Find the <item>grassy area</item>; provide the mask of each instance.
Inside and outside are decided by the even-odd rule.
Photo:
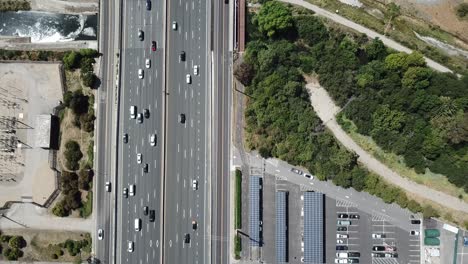
[[[236,180],[235,187],[235,229],[240,229],[242,226],[242,214],[241,216],[242,210],[242,206],[241,193],[242,189],[241,185],[242,181],[242,172],[238,169],[236,169],[235,174],[235,182]]]
[[[0,12],[6,11],[10,11],[31,10],[31,7],[29,2],[25,0],[0,0]]]
[[[453,70],[460,72],[467,72],[467,66],[464,58],[459,56],[449,56],[442,51],[429,45],[416,37],[415,32],[421,35],[435,38],[454,46],[458,46],[454,38],[451,34],[429,24],[425,22],[409,17],[402,15],[393,20],[394,30],[390,30],[387,35],[398,42],[412,49],[418,50],[430,58],[440,63],[444,64]],[[336,0],[307,0],[307,1],[335,13],[338,9],[338,14],[382,34],[384,33],[386,20],[385,16],[386,8],[384,5],[371,1],[363,0],[365,7],[361,8],[357,8],[340,2]]]
[[[242,249],[241,238],[238,234],[237,234],[234,239],[234,247],[235,259],[239,259],[241,258],[240,254]]]
[[[354,141],[360,146],[394,171],[402,176],[420,184],[426,185],[432,189],[440,191],[456,197],[461,197],[464,201],[468,202],[468,197],[462,188],[457,187],[448,181],[446,177],[440,174],[433,173],[429,170],[427,168],[425,174],[419,174],[405,165],[403,157],[392,153],[388,153],[381,149],[371,137],[365,136],[357,133],[357,128],[351,120],[347,119],[343,113],[340,117],[343,129],[345,129]]]
[[[89,191],[86,197],[86,201],[84,202],[82,207],[80,209],[80,216],[84,218],[85,218],[89,217],[92,213],[93,205],[93,192],[91,191]]]

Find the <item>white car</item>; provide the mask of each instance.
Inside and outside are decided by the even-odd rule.
[[[372,236],[372,238],[377,239],[385,238],[387,236],[385,234],[375,233],[373,233]]]
[[[198,65],[194,65],[194,75],[198,75],[199,73],[199,66]]]
[[[348,234],[336,234],[336,238],[348,238]]]
[[[418,236],[419,235],[419,231],[413,230],[411,230],[410,233],[410,235],[414,236]]]
[[[305,175],[303,176],[310,179],[314,179],[314,177],[310,174],[306,173],[302,174]]]
[[[155,134],[151,134],[150,139],[150,144],[151,146],[155,146],[156,144],[156,135]]]
[[[138,77],[139,79],[143,79],[144,78],[144,74],[143,69],[139,69],[138,72]]]
[[[344,241],[340,239],[337,239],[336,242],[338,244],[344,244]]]
[[[111,183],[110,182],[106,182],[105,184],[105,188],[106,192],[111,192]]]
[[[128,241],[128,252],[133,252],[134,250],[134,242],[132,241]]]
[[[103,229],[98,229],[98,233],[97,231],[98,236],[98,240],[103,240],[103,238],[104,234]]]
[[[198,188],[198,184],[197,180],[193,180],[192,182],[192,186],[193,190],[197,190]]]
[[[151,66],[151,60],[150,59],[146,59],[145,62],[145,66],[146,68],[150,68]]]
[[[177,30],[178,26],[176,21],[173,21],[172,24],[172,28],[173,30]]]
[[[186,82],[187,84],[191,84],[191,76],[192,75],[188,74],[186,76]]]
[[[349,259],[335,259],[335,263],[349,263],[348,260]]]
[[[138,123],[142,123],[143,121],[143,114],[142,113],[138,113],[137,115],[137,119],[136,117]]]
[[[142,163],[142,155],[143,154],[139,153],[137,155],[137,163],[140,164]]]

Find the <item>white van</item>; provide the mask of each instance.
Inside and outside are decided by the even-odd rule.
[[[140,218],[136,218],[134,223],[135,231],[140,231],[141,229],[141,220]]]
[[[134,250],[134,242],[132,241],[128,241],[128,252],[133,252]]]
[[[133,184],[129,186],[129,192],[130,196],[134,196],[135,194],[135,185]]]
[[[136,110],[137,112],[136,106],[131,106],[130,109],[130,118],[135,119],[136,117]]]

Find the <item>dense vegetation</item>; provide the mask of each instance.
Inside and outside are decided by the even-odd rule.
[[[460,18],[467,18],[468,16],[468,3],[462,3],[458,5],[456,9],[457,16]]]
[[[9,11],[31,10],[31,7],[29,1],[23,0],[0,0],[0,12]]]
[[[13,236],[2,234],[0,237],[0,254],[2,251],[4,256],[7,260],[11,261],[15,261],[22,257],[24,253],[21,249],[25,247],[26,247],[27,244],[25,240],[22,236]]]
[[[70,215],[73,210],[80,210],[80,214],[82,217],[86,217],[90,215],[92,210],[92,192],[90,192],[92,181],[93,176],[93,172],[88,166],[80,171],[78,176],[76,173],[72,172],[62,171],[60,180],[63,198],[59,201],[56,204],[52,210],[53,214],[57,216],[64,217]],[[82,197],[82,191],[89,191],[86,200],[83,204]]]
[[[63,61],[64,65],[67,70],[72,70],[80,68],[80,75],[84,85],[88,87],[93,87],[94,83],[96,82],[97,78],[93,71],[93,65],[95,62],[95,58],[99,55],[97,51],[92,49],[81,49],[79,52],[73,51],[66,53],[63,57]]]
[[[360,167],[357,163],[357,157],[341,146],[329,132],[325,130],[323,125],[312,109],[302,73],[319,73],[321,83],[327,87],[339,102],[344,103],[350,98],[357,88],[354,79],[357,71],[364,58],[383,58],[387,55],[379,49],[381,43],[376,41],[367,44],[367,38],[354,38],[333,30],[328,30],[318,18],[308,15],[292,16],[290,9],[277,1],[273,1],[263,6],[258,14],[250,14],[249,39],[244,60],[235,70],[235,76],[245,84],[249,100],[245,111],[247,136],[246,140],[250,148],[257,149],[263,157],[274,156],[293,164],[305,167],[322,180],[331,179],[336,184],[346,188],[352,187],[359,191],[363,190],[380,197],[387,203],[397,202],[401,207],[406,207],[415,212],[423,211],[428,216],[438,214],[430,207],[422,208],[417,202],[408,199],[400,189],[386,184],[377,176]],[[276,17],[279,21],[292,21],[292,27],[281,35],[283,24],[280,31],[274,28],[262,30],[258,24],[262,17]],[[366,43],[366,49],[359,49],[361,43]],[[266,14],[265,8],[270,11],[278,14]],[[280,14],[287,17],[281,19],[277,18]],[[345,90],[340,87],[355,87]]]

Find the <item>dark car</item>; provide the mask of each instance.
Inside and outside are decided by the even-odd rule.
[[[186,55],[185,51],[181,51],[179,57],[180,61],[185,61],[186,59]]]
[[[185,114],[180,114],[179,117],[179,123],[180,123],[184,124],[186,120]]]
[[[149,213],[149,220],[150,222],[154,222],[155,220],[155,210],[150,210]]]
[[[143,41],[144,39],[144,33],[140,28],[138,31],[138,37],[140,41]]]
[[[196,220],[192,220],[192,229],[195,230],[197,229],[197,224]]]
[[[147,10],[151,10],[151,1],[150,0],[146,0],[146,8]]]
[[[347,227],[343,226],[339,226],[338,228],[337,226],[337,231],[347,231]]]
[[[157,45],[156,41],[152,41],[152,43],[151,47],[152,51],[156,51],[157,49]]]
[[[385,251],[386,250],[385,246],[373,246],[372,249],[372,251]]]
[[[371,256],[375,258],[384,258],[385,257],[385,253],[371,253]]]
[[[123,136],[123,141],[124,143],[128,143],[128,135],[126,132]]]
[[[148,173],[148,166],[149,168],[148,164],[145,164],[143,168],[143,172],[146,173]]]
[[[354,219],[358,219],[361,217],[357,214],[351,214],[349,217],[349,218]]]
[[[150,116],[150,114],[149,109],[144,109],[143,113],[144,117],[148,119]]]
[[[336,250],[348,250],[348,246],[338,245],[336,246]]]
[[[148,206],[144,206],[143,209],[143,213],[145,216],[148,215]]]
[[[348,214],[338,214],[338,218],[345,219],[343,218],[348,218]]]
[[[468,237],[466,236],[463,237],[463,242],[464,246],[468,246]]]
[[[421,224],[421,221],[419,220],[411,220],[411,224]]]
[[[348,252],[348,257],[360,257],[360,253],[358,252]]]
[[[190,233],[189,235],[188,233],[184,235],[184,243],[190,243]]]
[[[349,260],[348,258],[348,263],[359,263],[359,259],[354,258],[350,258]]]

